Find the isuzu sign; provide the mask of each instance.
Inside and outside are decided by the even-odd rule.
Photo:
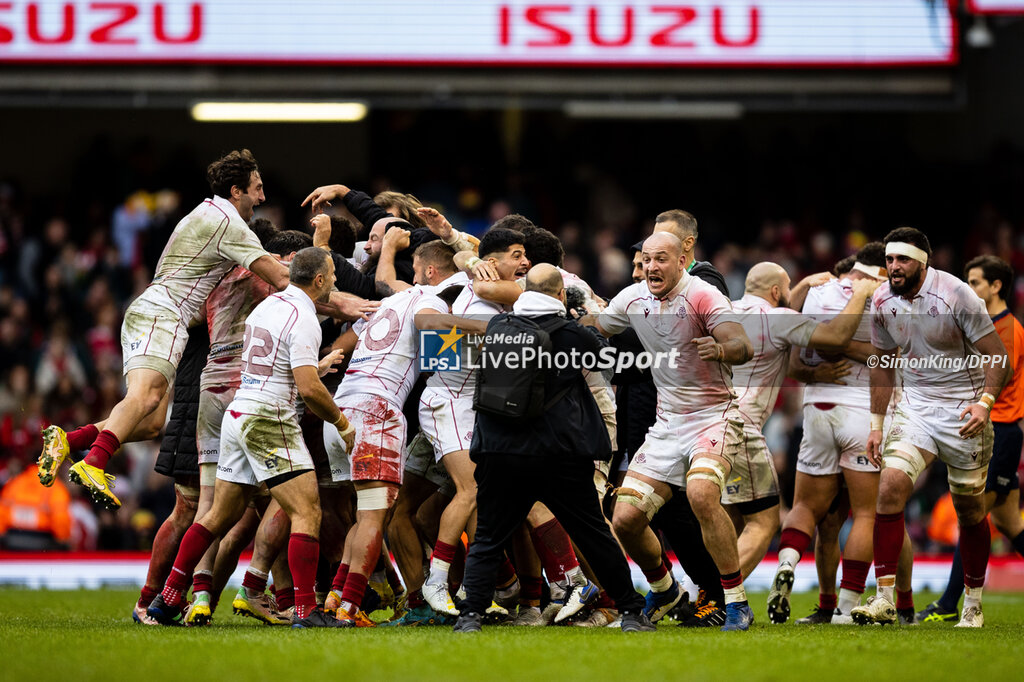
[[[573,66],[897,66],[949,64],[956,61],[956,28],[947,2],[940,0],[715,0],[668,1],[555,0],[548,2],[517,0],[375,0],[368,2],[325,0],[291,0],[279,3],[232,0],[43,1],[25,2],[0,0],[0,62],[295,63],[390,65]]]

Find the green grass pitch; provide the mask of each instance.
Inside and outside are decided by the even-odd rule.
[[[994,593],[985,595],[986,628],[979,630],[954,630],[950,624],[898,628],[886,627],[768,625],[763,594],[750,595],[757,621],[747,634],[661,626],[658,632],[627,635],[613,629],[487,627],[478,635],[456,635],[446,627],[312,631],[271,628],[231,614],[229,602],[221,604],[212,627],[201,630],[141,627],[129,619],[137,591],[119,590],[55,592],[0,588],[0,678],[6,682],[113,680],[275,681],[469,679],[500,680],[760,680],[832,682],[838,680],[1020,680],[1024,643],[1024,593]],[[793,595],[793,619],[808,614],[817,595],[810,593]],[[935,595],[916,594],[918,608],[928,603]]]

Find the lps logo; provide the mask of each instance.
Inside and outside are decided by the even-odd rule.
[[[458,332],[454,326],[450,331],[438,330],[420,330],[420,339],[419,370],[426,372],[449,371],[458,371],[462,369],[461,339],[466,334]]]

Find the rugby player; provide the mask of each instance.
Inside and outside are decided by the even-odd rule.
[[[43,450],[38,463],[40,480],[50,479],[71,450],[89,449],[87,457],[71,466],[70,479],[87,488],[94,500],[112,510],[121,506],[113,490],[113,476],[105,473],[106,464],[122,443],[155,438],[163,427],[175,372],[188,338],[188,328],[203,321],[203,305],[216,284],[238,263],[281,291],[288,285],[288,269],[265,251],[246,224],[265,197],[257,162],[249,150],[234,151],[211,164],[206,172],[213,194],[178,223],[160,258],[153,281],[129,307],[123,321],[121,339],[127,393],[104,420],[67,433],[53,425],[43,430]],[[350,296],[339,296],[331,298],[337,314],[359,317],[373,308]]]
[[[342,562],[324,606],[328,611],[336,610],[339,620],[365,626],[372,624],[359,610],[370,574],[380,554],[385,519],[396,498],[402,479],[402,455],[405,449],[407,424],[401,409],[419,374],[419,330],[460,327],[477,333],[486,330],[486,322],[466,320],[451,315],[447,304],[435,295],[434,288],[456,282],[457,272],[452,260],[453,251],[438,240],[422,244],[413,255],[425,281],[387,298],[362,331],[344,379],[335,395],[335,402],[351,417],[355,435],[355,449],[345,449],[334,429],[325,426],[324,439],[335,481],[352,480],[357,498],[356,523],[348,537]]]
[[[876,242],[862,247],[851,270],[839,279],[832,279],[810,290],[803,305],[803,314],[824,324],[846,324],[852,327],[850,337],[831,348],[795,343],[789,361],[792,375],[805,382],[803,436],[798,457],[793,509],[786,518],[780,546],[779,565],[768,599],[768,619],[774,623],[786,623],[790,614],[789,598],[796,563],[809,546],[815,527],[825,519],[845,480],[853,513],[853,524],[843,557],[843,582],[840,595],[840,613],[846,616],[859,601],[871,560],[871,535],[878,484],[878,470],[866,460],[866,440],[869,423],[869,368],[863,363],[870,352],[870,319],[862,314],[870,307],[870,296],[885,277],[883,244]],[[828,611],[830,622],[836,606],[827,595],[820,606]]]
[[[839,315],[822,323],[789,308],[790,278],[784,269],[775,263],[761,262],[752,267],[746,277],[744,296],[732,305],[753,345],[754,355],[752,360],[733,369],[733,382],[738,394],[739,409],[744,421],[743,443],[733,463],[733,467],[722,501],[740,532],[738,542],[741,572],[746,578],[763,558],[779,526],[779,486],[772,455],[761,432],[774,406],[788,367],[790,347],[804,347],[835,351],[843,349],[855,333],[878,281],[865,279],[854,283],[848,302]]]
[[[967,283],[983,301],[1009,356],[1012,378],[999,396],[991,411],[993,430],[993,450],[986,483],[985,507],[997,529],[1009,540],[1015,551],[1024,556],[1024,522],[1020,514],[1018,470],[1024,436],[1019,423],[1024,414],[1024,378],[1020,375],[1024,366],[1024,327],[1011,313],[1007,305],[1014,281],[1013,270],[1007,262],[994,256],[984,255],[967,262],[964,273]],[[916,615],[917,622],[951,621],[957,618],[957,607],[964,588],[961,552],[958,544],[946,589],[941,597]]]
[[[163,625],[180,624],[185,596],[193,570],[214,539],[233,525],[241,516],[258,485],[263,482],[290,518],[291,532],[288,548],[288,563],[294,583],[295,605],[292,627],[337,627],[346,625],[325,614],[315,603],[314,584],[319,551],[320,505],[312,459],[302,438],[294,402],[299,395],[314,414],[337,427],[351,445],[354,430],[332,400],[319,377],[329,369],[317,359],[321,336],[314,302],[328,300],[333,283],[333,262],[322,248],[310,247],[297,252],[290,266],[290,285],[285,291],[272,295],[257,306],[246,321],[241,384],[224,417],[213,507],[187,531],[165,588],[146,612]]]
[[[730,366],[748,361],[753,347],[727,300],[716,288],[686,273],[682,242],[670,233],[657,233],[644,242],[643,253],[646,282],[630,286],[614,298],[597,318],[597,328],[608,337],[633,326],[647,351],[666,353],[673,348],[681,355],[675,363],[661,362],[651,368],[659,395],[659,418],[633,459],[618,495],[613,518],[616,535],[652,585],[645,610],[652,622],[660,618],[681,600],[681,589],[662,561],[661,545],[648,523],[675,491],[683,487],[704,532],[708,547],[718,567],[725,595],[727,616],[723,630],[747,630],[753,619],[742,585],[735,530],[720,501],[733,460],[742,441],[742,420],[732,388]]]
[[[897,622],[893,593],[898,556],[904,540],[904,508],[918,477],[937,457],[947,465],[947,476],[960,526],[960,539],[966,595],[958,627],[983,627],[982,594],[991,541],[984,495],[992,447],[991,409],[1010,375],[1006,350],[982,302],[970,287],[956,277],[928,266],[931,250],[927,237],[915,228],[903,227],[890,232],[885,239],[888,281],[873,294],[871,331],[877,366],[870,371],[871,413],[867,452],[871,462],[882,467],[873,536],[877,594],[850,612],[857,624]],[[885,415],[893,389],[897,350],[905,364],[902,372],[903,392],[883,441]],[[971,360],[978,355],[986,361],[983,367]]]

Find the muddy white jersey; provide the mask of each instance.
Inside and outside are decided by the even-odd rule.
[[[402,408],[419,374],[419,332],[414,323],[415,314],[425,310],[431,310],[444,314],[448,313],[448,306],[433,293],[433,287],[414,286],[386,298],[361,331],[348,368],[335,396],[336,399],[353,394],[367,394],[381,397]]]
[[[871,342],[882,351],[899,348],[906,365],[901,371],[905,402],[918,404],[972,401],[978,398],[984,386],[984,368],[967,361],[978,353],[974,342],[995,330],[984,303],[966,283],[948,273],[929,267],[919,292],[911,301],[892,293],[888,282],[883,283],[875,292],[871,305]]]
[[[289,285],[284,291],[271,295],[257,306],[245,321],[241,382],[234,400],[261,404],[269,410],[268,416],[283,417],[294,413],[297,393],[292,370],[298,367],[318,365],[318,353],[322,337],[314,303],[306,293],[294,285]]]
[[[463,369],[455,371],[436,372],[427,379],[426,387],[427,391],[435,392],[448,399],[461,398],[471,398],[475,391],[475,369],[468,369],[464,354]],[[451,311],[453,315],[481,320],[487,319],[504,311],[500,305],[484,300],[475,294],[472,283],[469,283],[454,302]]]
[[[754,295],[745,295],[733,304],[733,309],[738,316],[752,344],[753,356],[749,362],[733,367],[733,383],[739,398],[739,408],[746,424],[760,431],[773,409],[788,368],[790,346],[806,346],[819,322],[789,308],[772,306],[769,301]]]
[[[177,224],[159,260],[153,281],[134,303],[143,312],[175,313],[188,327],[202,321],[202,307],[210,293],[227,272],[238,263],[248,269],[255,260],[267,254],[255,234],[251,231],[230,202],[218,196],[204,201]]]
[[[598,318],[601,328],[607,333],[616,334],[631,326],[636,332],[645,350],[652,353],[669,353],[672,349],[678,352],[673,369],[666,355],[650,369],[657,389],[659,411],[672,414],[684,414],[719,406],[724,410],[735,404],[731,369],[726,363],[701,361],[692,340],[710,335],[717,326],[725,322],[739,322],[728,299],[713,286],[684,272],[681,281],[661,300],[651,294],[645,281],[631,285],[615,296]]]
[[[240,266],[235,266],[209,294],[206,305],[210,347],[207,362],[201,376],[200,388],[205,389],[213,386],[238,385],[240,379],[245,326],[246,319],[259,303],[274,292],[274,288],[252,272]]]
[[[850,365],[850,374],[842,378],[845,385],[826,383],[808,383],[804,391],[804,404],[828,403],[861,409],[870,409],[870,370],[866,365],[850,358],[844,358]],[[803,305],[803,314],[820,321],[832,320],[844,310],[853,295],[853,281],[845,278],[840,278],[810,289]],[[871,321],[868,312],[871,302],[865,301],[865,311],[852,340],[862,342],[871,342]],[[799,355],[805,364],[815,366],[827,360],[814,349],[804,348]]]

